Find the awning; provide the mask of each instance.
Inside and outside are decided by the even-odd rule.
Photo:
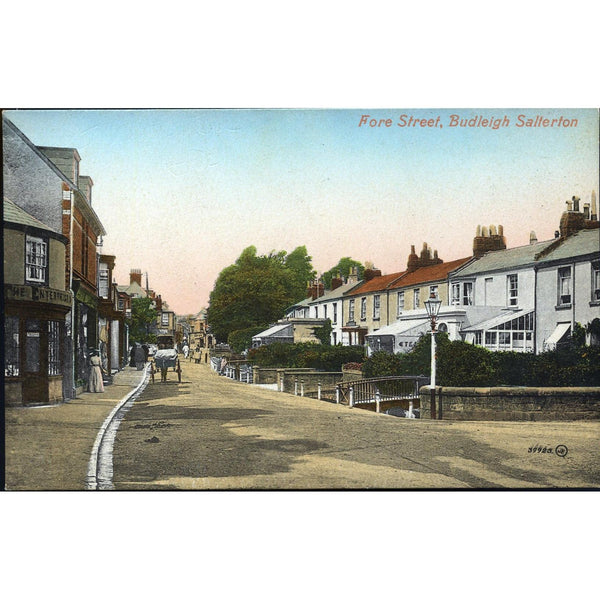
[[[500,325],[518,318],[526,316],[534,312],[533,309],[525,311],[523,310],[506,312],[504,309],[501,314],[492,318],[476,323],[467,327],[462,328],[462,333],[465,333],[477,331],[485,331],[496,328]]]
[[[570,323],[559,323],[551,335],[545,340],[544,345],[546,349],[555,347],[565,336],[569,332],[571,325]]]
[[[429,319],[414,319],[410,320],[398,321],[392,324],[377,330],[365,336],[369,338],[385,336],[394,336],[404,334],[413,329],[425,326],[429,327]]]

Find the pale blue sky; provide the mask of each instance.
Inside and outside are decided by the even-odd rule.
[[[76,147],[82,157],[81,173],[93,177],[93,205],[108,232],[103,251],[116,254],[116,279],[126,283],[130,267],[149,272],[150,284],[179,313],[194,312],[205,306],[219,271],[233,262],[250,243],[263,252],[306,246],[317,272],[328,270],[342,255],[373,263],[385,273],[403,270],[412,243],[419,249],[425,241],[446,261],[470,255],[476,225],[503,224],[509,247],[526,244],[533,229],[540,240],[552,238],[567,200],[576,195],[589,202],[592,189],[598,194],[598,113],[594,110],[502,109],[278,110],[103,110],[8,111],[7,116],[37,145]],[[449,127],[449,115],[509,118],[510,126],[498,129]],[[517,128],[518,115],[578,119],[577,128]],[[441,128],[402,128],[397,126],[401,114],[440,119]],[[363,114],[378,119],[392,118],[391,128],[358,127]]]

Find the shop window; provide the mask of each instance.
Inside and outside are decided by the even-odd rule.
[[[60,323],[57,321],[48,321],[48,375],[61,375],[60,345]]]
[[[27,235],[26,238],[26,282],[39,283],[45,283],[47,279],[47,269],[48,265],[47,248],[47,243],[44,239]]]
[[[20,373],[20,366],[19,351],[20,347],[19,326],[19,317],[7,316],[4,321],[5,328],[4,335],[4,359],[5,377],[17,377]]]

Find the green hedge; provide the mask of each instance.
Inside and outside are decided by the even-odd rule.
[[[508,386],[556,387],[575,386],[600,386],[600,346],[584,346],[580,336],[574,336],[571,342],[559,349],[537,355],[529,353],[503,352],[492,352],[484,348],[460,341],[450,341],[445,333],[437,333],[437,361],[436,384],[446,386],[471,386],[475,387]],[[363,377],[375,377],[395,375],[430,375],[431,356],[430,335],[423,335],[410,353],[392,355],[382,352],[375,353],[363,363]]]
[[[340,371],[343,364],[351,362],[362,362],[364,355],[364,348],[360,346],[326,346],[315,343],[300,343],[295,344],[275,343],[249,350],[247,359],[258,366],[267,367],[294,368],[311,368],[323,371]]]

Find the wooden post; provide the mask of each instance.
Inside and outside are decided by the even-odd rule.
[[[338,383],[336,386],[336,404],[339,404],[340,402],[340,387]]]
[[[295,377],[294,382],[294,395],[298,395],[298,379],[299,378]]]
[[[302,398],[304,395],[304,381],[302,378],[301,383],[300,394]]]
[[[318,385],[318,400],[321,400],[321,383],[319,380]]]
[[[349,407],[353,407],[354,405],[354,390],[353,386],[350,386],[349,389]]]
[[[380,404],[381,396],[379,391],[378,389],[375,393],[376,409],[376,413],[380,413]]]

